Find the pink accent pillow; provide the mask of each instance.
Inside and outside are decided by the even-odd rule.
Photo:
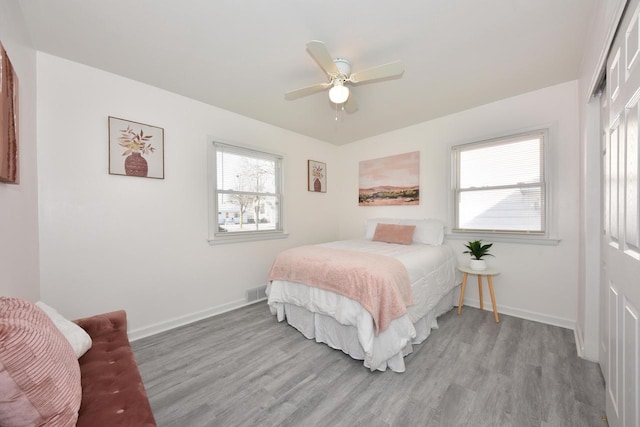
[[[71,426],[76,424],[82,396],[79,364],[71,346],[45,313],[30,302],[15,298],[0,297],[0,425],[7,427],[33,425],[48,425]]]
[[[443,245],[445,225],[442,221],[433,219],[416,219],[382,218],[375,218],[366,220],[365,233],[365,239],[372,239],[378,223],[404,225],[415,225],[416,227],[413,237],[413,242],[436,246]]]
[[[412,243],[413,236],[416,226],[414,225],[402,225],[378,223],[372,240],[375,241],[408,245]]]

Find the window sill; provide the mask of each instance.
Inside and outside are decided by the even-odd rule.
[[[218,236],[208,239],[208,242],[211,246],[223,244],[229,244],[247,242],[259,241],[268,240],[283,239],[288,238],[288,233],[284,232],[274,232],[272,233],[264,233],[246,234],[240,235]]]
[[[553,238],[542,236],[529,236],[521,235],[515,236],[476,232],[470,232],[468,233],[449,233],[445,234],[445,239],[458,240],[464,240],[466,241],[480,239],[495,242],[522,244],[542,245],[549,246],[556,246],[560,243],[561,239]]]

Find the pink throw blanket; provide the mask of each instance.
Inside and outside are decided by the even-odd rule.
[[[296,282],[334,292],[359,302],[373,317],[376,335],[387,328],[390,322],[406,313],[406,307],[413,304],[413,299],[408,272],[402,263],[395,258],[382,255],[316,246],[304,246],[284,251],[278,255],[271,269],[269,279]]]

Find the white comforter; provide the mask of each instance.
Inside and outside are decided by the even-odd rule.
[[[417,344],[426,337],[417,337],[414,324],[424,317],[456,286],[456,256],[452,249],[447,246],[432,246],[415,243],[411,245],[399,245],[372,241],[367,238],[326,243],[321,246],[375,253],[395,257],[408,269],[415,305],[409,307],[406,315],[393,320],[388,328],[376,337],[372,315],[357,302],[332,292],[287,281],[273,281],[267,288],[268,302],[272,314],[277,315],[279,321],[285,320],[285,305],[289,304],[301,307],[311,312],[331,317],[342,325],[356,327],[357,338],[364,354],[364,364],[372,370],[385,370],[390,359],[404,356],[403,350],[412,344]],[[327,343],[333,347],[345,350],[343,345]],[[396,371],[404,371],[404,363],[399,367],[391,368]]]

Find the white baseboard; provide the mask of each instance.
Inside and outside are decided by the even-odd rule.
[[[248,302],[244,299],[234,301],[197,312],[182,316],[141,328],[135,329],[128,332],[129,340],[133,341],[169,330],[217,315],[242,307],[254,304],[267,299],[263,298],[259,300]]]
[[[266,300],[265,298],[256,301],[248,302],[244,299],[238,300],[197,312],[175,318],[145,327],[132,330],[128,333],[130,341],[134,341],[149,336],[153,335],[217,315],[242,307],[254,304]],[[518,309],[502,305],[497,305],[498,313],[561,327],[573,330],[575,336],[578,355],[582,358],[583,351],[581,338],[578,334],[577,329],[578,326],[574,320],[551,316],[526,310]],[[465,298],[465,304],[472,307],[479,308],[479,300]],[[492,305],[484,303],[484,307],[485,311],[492,311]]]
[[[524,319],[561,327],[566,328],[571,330],[575,330],[576,322],[572,319],[568,319],[539,313],[497,304],[497,309],[499,314],[505,314]],[[477,308],[480,308],[479,300],[470,299],[465,296],[464,304]],[[484,307],[484,311],[492,311],[492,305],[485,302]]]

